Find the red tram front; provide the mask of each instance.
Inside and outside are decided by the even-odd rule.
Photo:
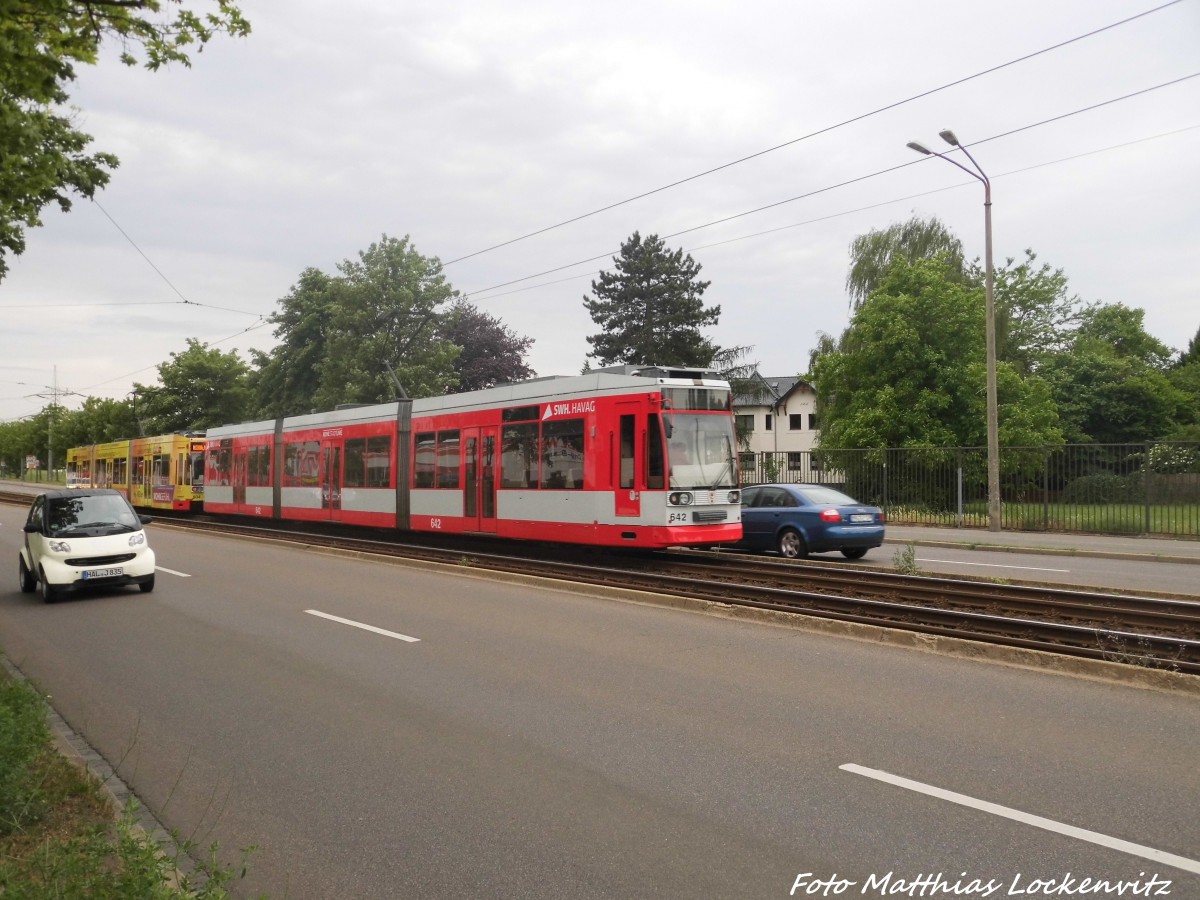
[[[735,542],[741,535],[737,464],[729,384],[713,374],[669,369],[620,370],[535,380],[481,391],[210,429],[208,439],[205,504],[207,511],[301,520],[326,520],[410,530],[492,534],[515,539],[654,548]]]

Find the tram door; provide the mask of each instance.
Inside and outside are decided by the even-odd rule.
[[[323,458],[321,495],[322,499],[322,509],[330,511],[330,518],[336,518],[334,512],[341,509],[342,473],[342,445],[327,442],[322,444]]]
[[[468,520],[467,529],[489,533],[496,533],[496,493],[495,464],[496,430],[492,428],[468,428],[463,430],[463,455],[464,517]]]
[[[617,516],[638,517],[641,512],[639,481],[638,475],[642,468],[639,462],[643,457],[644,436],[637,428],[638,417],[635,404],[618,404],[618,426],[614,456],[615,512]],[[631,410],[626,414],[623,409]]]

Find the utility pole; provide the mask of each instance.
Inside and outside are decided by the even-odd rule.
[[[47,444],[47,482],[53,475],[53,435],[54,419],[59,403],[59,396],[82,396],[68,389],[59,389],[57,382],[57,365],[53,369],[53,380],[52,385],[43,387],[45,392],[32,395],[50,401],[50,405],[47,418],[48,425]]]

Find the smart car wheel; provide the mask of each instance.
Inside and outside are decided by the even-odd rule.
[[[155,584],[155,578],[152,574],[149,579],[138,584],[141,592],[146,593],[153,592]]]
[[[47,580],[43,577],[40,582],[40,594],[43,601],[48,604],[55,602],[58,598],[58,592],[51,586]]]
[[[806,544],[799,532],[790,528],[784,530],[778,537],[778,550],[782,556],[793,559],[806,557],[808,552]]]
[[[855,560],[863,558],[867,552],[867,548],[848,548],[841,551],[844,557]]]
[[[23,556],[19,552],[18,556],[19,562],[19,582],[21,591],[25,593],[30,593],[34,591],[37,585],[37,580],[33,573],[26,567]]]

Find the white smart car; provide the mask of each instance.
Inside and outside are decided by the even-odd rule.
[[[45,492],[34,499],[24,529],[24,540],[19,553],[19,579],[22,592],[31,592],[40,585],[42,600],[52,603],[59,594],[84,588],[137,584],[142,592],[152,592],[155,581],[155,555],[149,546],[143,526],[150,522],[150,517],[138,515],[125,497],[117,491],[108,489],[71,489]]]

